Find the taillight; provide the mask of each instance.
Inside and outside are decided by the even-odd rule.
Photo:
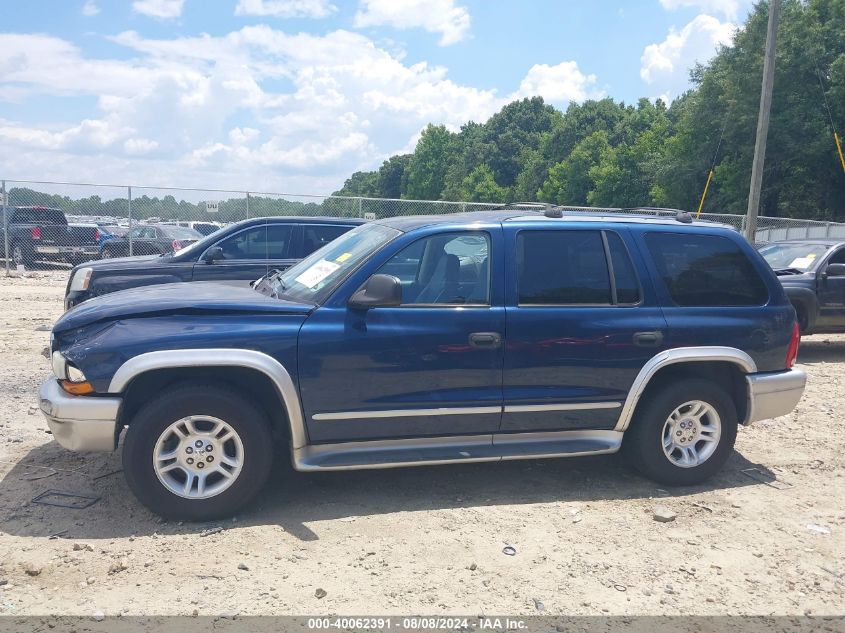
[[[173,240],[172,244],[172,248],[174,252],[179,251],[182,247],[182,243],[177,240]]]
[[[39,227],[33,227],[31,230],[31,238],[34,240],[38,240],[42,239],[41,228]]]
[[[786,358],[786,368],[792,368],[796,362],[797,358],[800,341],[800,329],[798,323],[794,324],[792,334],[787,351]]]
[[[101,234],[99,229],[97,228],[96,227],[94,235],[94,239],[95,241],[99,241],[101,237]]]

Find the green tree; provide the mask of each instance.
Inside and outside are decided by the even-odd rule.
[[[463,180],[463,188],[466,194],[466,200],[476,202],[500,203],[509,200],[509,192],[507,188],[499,186],[495,180],[493,171],[488,165],[480,165]]]
[[[441,198],[445,183],[445,178],[451,151],[456,147],[455,135],[447,130],[444,126],[436,126],[429,124],[423,132],[419,141],[403,175],[403,187],[406,198],[414,199],[437,200]]]
[[[608,140],[608,135],[606,131],[602,130],[593,133],[577,144],[568,157],[550,169],[547,180],[543,184],[537,194],[539,200],[546,202],[575,206],[582,206],[588,204],[588,196],[594,185],[590,172],[591,168],[600,164],[611,150]]]

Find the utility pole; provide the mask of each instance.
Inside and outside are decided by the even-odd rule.
[[[746,230],[746,237],[751,243],[755,241],[760,201],[772,96],[775,64],[776,41],[780,4],[780,0],[769,0],[769,12],[766,44],[763,71],[763,76],[754,155],[753,159],[750,190],[748,200]]]

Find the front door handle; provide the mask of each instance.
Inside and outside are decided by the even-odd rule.
[[[654,347],[660,345],[663,341],[663,334],[659,331],[652,331],[650,332],[638,332],[633,335],[633,344],[640,347]]]
[[[469,334],[469,343],[472,347],[486,349],[493,349],[498,348],[501,344],[501,334],[494,332],[478,332]]]

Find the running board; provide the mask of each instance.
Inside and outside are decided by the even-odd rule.
[[[595,430],[591,431],[572,431],[420,438],[309,445],[293,451],[294,468],[300,471],[346,470],[387,468],[473,462],[489,462],[507,460],[565,457],[605,454],[617,452],[621,445],[623,432]]]

